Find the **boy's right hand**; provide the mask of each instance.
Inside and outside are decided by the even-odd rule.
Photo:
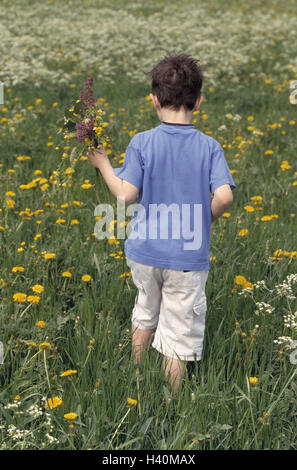
[[[103,158],[107,158],[107,155],[104,148],[102,147],[98,149],[93,150],[89,147],[88,149],[87,156],[89,163],[93,166],[97,168],[99,168],[101,159]]]

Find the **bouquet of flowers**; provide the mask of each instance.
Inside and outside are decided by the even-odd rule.
[[[108,125],[103,118],[105,112],[103,108],[96,109],[95,102],[94,93],[92,88],[93,84],[93,78],[91,77],[86,80],[83,90],[80,93],[79,98],[73,101],[70,105],[65,108],[63,119],[57,123],[62,125],[60,132],[62,132],[66,138],[76,137],[79,143],[84,143],[87,147],[91,147],[92,149],[99,148],[106,145],[109,140],[108,136],[104,136],[104,130]]]
[[[84,152],[91,148],[92,150],[101,148],[106,146],[110,140],[107,134],[108,123],[104,121],[105,109],[96,107],[93,89],[93,78],[91,77],[85,81],[83,89],[80,93],[78,99],[74,100],[65,108],[63,118],[58,121],[58,126],[60,126],[58,133],[63,133],[65,139],[76,139],[77,144],[81,147],[81,151]],[[99,179],[99,169],[96,167],[96,175],[99,186],[103,185],[100,177]],[[74,154],[76,149],[72,148],[71,159]],[[96,190],[96,195],[98,200],[100,199]]]

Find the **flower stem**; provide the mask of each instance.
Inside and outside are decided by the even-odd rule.
[[[20,318],[22,318],[24,314],[29,308],[32,304],[32,302],[30,303],[29,304],[22,313],[21,312]]]
[[[112,442],[119,430],[123,422],[130,412],[132,408],[130,407],[125,414],[121,420],[114,433],[112,437],[111,442],[112,444]]]
[[[141,412],[140,397],[139,380],[140,371],[138,367],[136,370],[137,384],[138,401],[139,416],[141,416]]]
[[[52,394],[49,378],[47,366],[46,357],[46,350],[44,349],[43,351],[44,355],[43,353],[44,359],[44,363],[46,375],[48,385],[51,397],[51,399],[52,397],[53,399]]]

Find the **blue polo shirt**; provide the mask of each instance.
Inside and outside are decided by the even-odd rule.
[[[162,122],[157,127],[134,135],[126,149],[123,167],[114,169],[117,176],[133,184],[139,189],[138,202],[133,204],[133,215],[129,225],[130,232],[125,241],[124,248],[126,256],[142,264],[179,270],[210,270],[210,256],[209,249],[211,225],[211,202],[210,193],[214,193],[215,189],[224,184],[229,184],[232,190],[236,187],[224,156],[223,148],[215,139],[196,129],[193,124],[175,124]]]

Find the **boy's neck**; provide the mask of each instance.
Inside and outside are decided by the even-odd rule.
[[[178,124],[191,124],[192,119],[193,115],[193,111],[189,111],[184,109],[180,109],[179,111],[172,110],[167,108],[161,108],[158,112],[158,116],[161,122],[162,121],[167,123]]]

